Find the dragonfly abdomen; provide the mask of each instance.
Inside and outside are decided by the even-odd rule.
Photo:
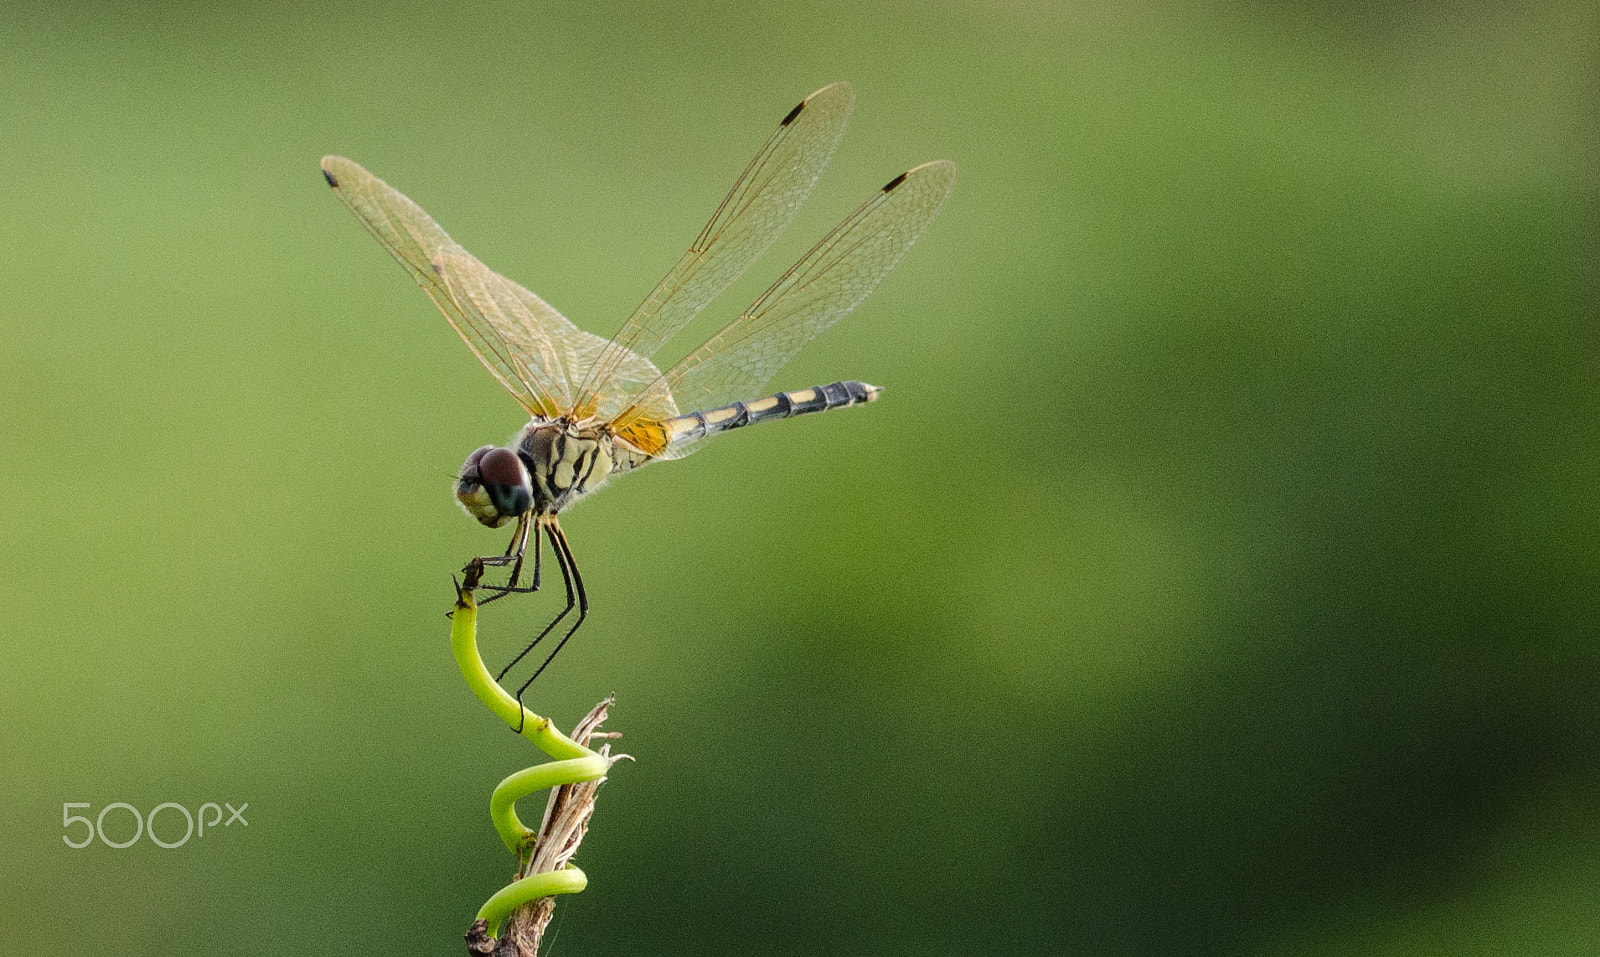
[[[756,400],[736,402],[726,406],[680,416],[665,423],[673,444],[685,443],[756,423],[829,410],[872,401],[878,397],[880,388],[858,381],[840,381],[807,389],[780,393]]]

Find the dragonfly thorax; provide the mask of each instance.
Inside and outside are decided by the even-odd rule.
[[[551,421],[533,419],[519,434],[515,444],[518,454],[530,472],[533,506],[538,513],[557,513],[579,497],[598,488],[612,473],[614,462],[614,443],[612,435],[602,427],[581,427],[567,418]]]

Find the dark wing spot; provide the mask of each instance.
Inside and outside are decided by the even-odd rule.
[[[430,265],[433,271],[437,274],[441,272],[441,267],[439,262],[431,262]]]
[[[333,174],[325,168],[321,170],[324,177],[329,186],[336,189],[339,188],[339,183]]]
[[[805,106],[805,101],[802,101],[793,108],[780,123],[780,126],[787,126],[799,115]]]
[[[882,192],[887,193],[893,190],[906,180],[908,173],[902,173],[893,179],[882,188]]]

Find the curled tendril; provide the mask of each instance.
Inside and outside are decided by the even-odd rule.
[[[476,559],[465,568],[452,619],[452,646],[457,663],[469,686],[490,710],[555,760],[511,774],[494,789],[490,805],[491,820],[507,847],[519,859],[518,878],[488,899],[480,909],[467,936],[470,952],[495,953],[502,923],[522,906],[535,903],[512,920],[519,951],[534,953],[553,904],[553,895],[581,892],[587,885],[586,875],[570,863],[586,831],[596,791],[613,763],[626,755],[611,756],[608,743],[593,751],[585,745],[593,739],[614,737],[598,730],[613,699],[603,701],[575,728],[572,738],[560,733],[549,720],[530,712],[494,681],[476,648],[476,605],[472,595],[481,578],[483,567]],[[544,788],[553,788],[539,829],[530,829],[518,817],[514,804],[523,797]]]

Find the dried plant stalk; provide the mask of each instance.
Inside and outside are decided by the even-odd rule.
[[[566,866],[576,853],[585,835],[594,810],[596,794],[605,777],[559,786],[550,793],[533,852],[517,877],[557,870]],[[496,956],[535,957],[558,898],[551,896],[532,901],[516,910],[506,924]],[[571,738],[587,748],[592,740],[617,738],[621,735],[599,731],[615,699],[609,697],[597,705],[574,729]],[[611,756],[609,740],[594,750],[610,764],[631,756],[622,754]]]

